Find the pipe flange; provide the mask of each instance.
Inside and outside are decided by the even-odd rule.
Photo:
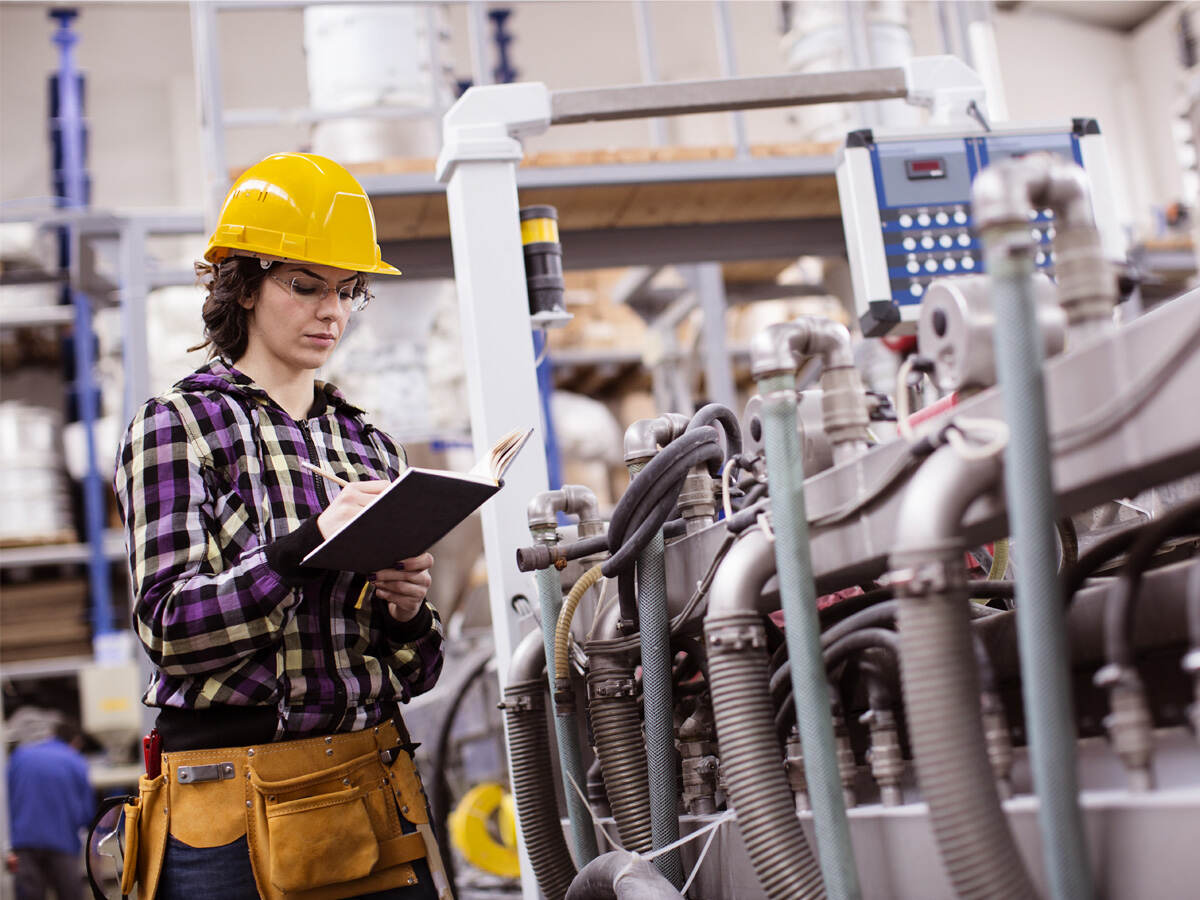
[[[740,651],[748,649],[764,649],[766,645],[766,635],[762,625],[726,625],[706,629],[706,642],[711,649],[722,651]]]

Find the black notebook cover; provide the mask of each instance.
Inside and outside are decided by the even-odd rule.
[[[465,474],[417,468],[409,468],[369,505],[305,557],[302,565],[365,574],[394,567],[395,562],[421,554],[444,536],[500,489],[501,483],[472,477]]]

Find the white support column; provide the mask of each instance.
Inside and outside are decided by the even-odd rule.
[[[533,579],[517,570],[514,552],[527,536],[526,507],[531,497],[549,488],[546,461],[540,450],[540,411],[521,240],[515,170],[523,152],[517,136],[546,130],[550,118],[549,93],[540,83],[473,87],[446,113],[437,175],[446,185],[456,283],[458,292],[473,441],[477,455],[486,452],[505,431],[515,427],[538,426],[539,435],[510,468],[504,487],[481,511],[498,677],[503,692],[512,653],[522,634],[511,601],[516,594],[533,598]],[[535,900],[539,896],[521,830],[517,830],[524,898]]]

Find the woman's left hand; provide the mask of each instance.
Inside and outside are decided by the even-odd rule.
[[[424,553],[419,556],[399,561],[396,568],[380,570],[373,575],[376,595],[386,603],[389,614],[398,622],[407,622],[417,615],[431,584],[431,577],[429,570],[433,564],[432,554]]]

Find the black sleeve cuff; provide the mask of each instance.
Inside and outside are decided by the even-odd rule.
[[[266,557],[268,565],[289,585],[296,586],[312,575],[316,570],[310,567],[302,567],[301,562],[306,555],[321,544],[323,540],[315,516],[307,519],[294,531],[270,543],[266,548]]]
[[[433,628],[433,616],[431,608],[426,600],[415,616],[406,622],[399,622],[387,615],[389,620],[386,629],[387,638],[393,644],[404,644],[411,643],[425,636]]]

